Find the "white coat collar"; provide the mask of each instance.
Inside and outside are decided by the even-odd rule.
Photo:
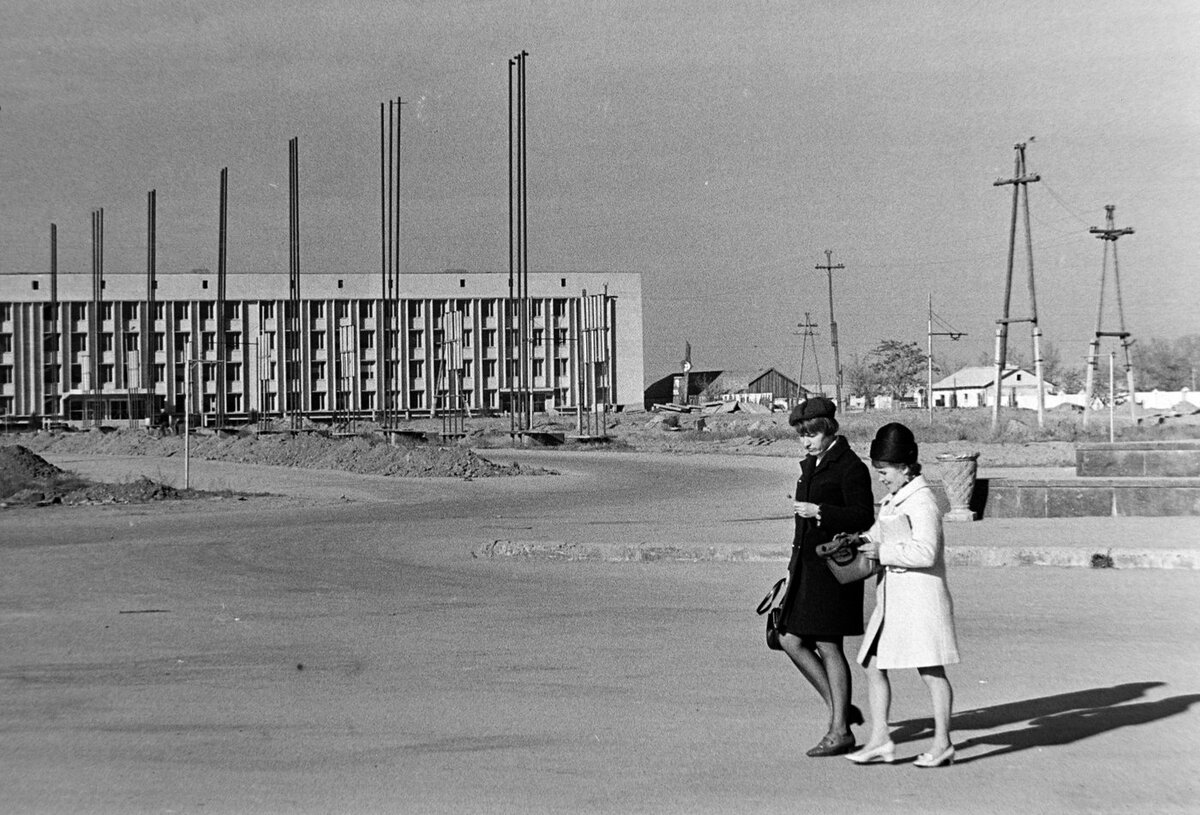
[[[925,489],[930,489],[928,482],[923,475],[918,475],[894,493],[890,494],[884,498],[883,503],[891,505],[898,505],[919,491]]]

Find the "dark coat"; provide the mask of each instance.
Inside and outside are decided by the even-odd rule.
[[[789,633],[801,636],[853,636],[863,634],[863,585],[861,581],[845,585],[838,582],[816,553],[817,545],[831,540],[837,532],[863,532],[874,523],[874,502],[869,469],[852,450],[844,437],[838,436],[816,467],[814,458],[806,456],[801,462],[801,475],[796,488],[796,500],[810,502],[820,505],[820,519],[795,517],[795,532],[786,593],[782,608],[781,628]]]

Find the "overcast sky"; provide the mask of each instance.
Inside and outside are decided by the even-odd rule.
[[[1027,141],[1028,168],[1043,180],[1029,186],[1039,318],[1045,335],[1067,363],[1082,362],[1096,326],[1104,246],[1086,230],[1104,224],[1104,205],[1115,204],[1117,224],[1137,230],[1118,242],[1127,329],[1139,340],[1200,332],[1200,4],[1191,0],[1055,2],[801,2],[499,2],[355,0],[141,0],[6,0],[0,23],[0,272],[41,272],[49,269],[49,224],[58,224],[61,272],[90,275],[90,211],[105,208],[105,270],[144,273],[146,192],[157,189],[160,272],[216,267],[219,171],[230,172],[229,272],[288,274],[287,142],[299,137],[303,272],[379,271],[379,103],[403,97],[403,271],[507,271],[507,62],[527,50],[530,270],[642,272],[648,382],[676,369],[689,339],[696,368],[777,368],[797,375],[806,312],[818,326],[819,365],[828,388],[832,371],[825,249],[834,250],[834,302],[844,365],[885,338],[925,343],[928,296],[944,325],[969,334],[957,343],[935,337],[935,355],[966,363],[990,351],[1003,302],[1012,188],[992,185],[1013,172],[1014,143]],[[1022,225],[1011,315],[1029,316]],[[1029,355],[1028,325],[1017,324],[1012,345]],[[1111,276],[1105,329],[1117,327]],[[810,355],[804,384],[817,385]]]

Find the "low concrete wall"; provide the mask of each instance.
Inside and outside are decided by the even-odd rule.
[[[1122,516],[1200,516],[1200,478],[1089,478],[1085,479],[1019,480],[991,479],[977,485],[977,495],[981,494],[984,518],[1046,518]]]
[[[1076,474],[1081,477],[1200,477],[1200,440],[1173,440],[1158,442],[1128,442],[1079,444],[1076,448]]]

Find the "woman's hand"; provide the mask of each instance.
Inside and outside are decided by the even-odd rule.
[[[870,559],[879,560],[879,543],[870,539],[865,537],[861,537],[858,547],[858,551],[864,554]]]
[[[804,518],[819,518],[820,513],[820,509],[819,505],[814,503],[801,501],[794,501],[794,514]]]

